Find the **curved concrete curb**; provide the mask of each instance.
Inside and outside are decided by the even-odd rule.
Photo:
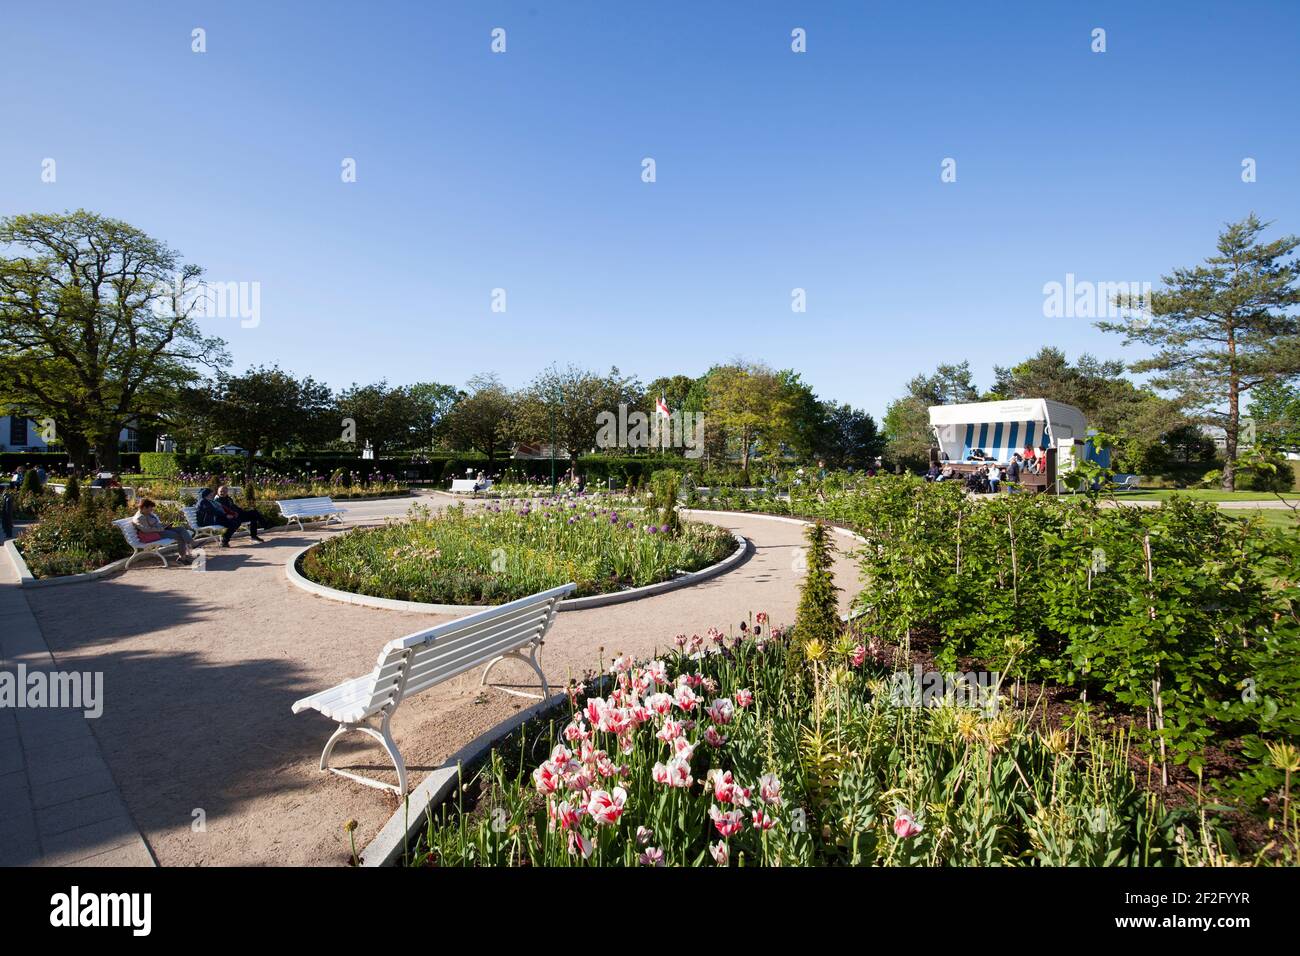
[[[290,583],[306,591],[328,599],[356,605],[415,613],[453,615],[461,616],[485,609],[495,605],[462,605],[429,603],[389,599],[353,593],[331,588],[306,579],[297,569],[298,561],[309,551],[323,542],[316,542],[294,553],[286,565],[286,576]],[[732,532],[738,548],[730,555],[716,564],[660,583],[622,591],[565,600],[558,605],[559,612],[573,611],[623,603],[697,584],[727,572],[745,560],[749,552],[749,541],[742,536]]]
[[[9,557],[19,578],[19,587],[26,588],[49,587],[95,580],[116,572],[122,569],[128,559],[124,558],[89,572],[38,579],[34,577],[12,538],[4,542],[4,551]]]

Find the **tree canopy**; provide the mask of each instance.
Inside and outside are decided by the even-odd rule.
[[[1300,262],[1293,259],[1300,237],[1287,235],[1267,243],[1259,238],[1267,226],[1253,214],[1226,227],[1219,235],[1216,254],[1207,257],[1204,264],[1176,269],[1162,278],[1163,288],[1152,293],[1146,314],[1136,321],[1096,323],[1104,330],[1124,334],[1126,344],[1137,342],[1154,347],[1155,353],[1130,365],[1133,372],[1152,372],[1151,385],[1170,394],[1199,421],[1225,429],[1224,489],[1234,490],[1243,396],[1252,389],[1300,373],[1300,321],[1290,310],[1300,303]],[[1145,304],[1132,295],[1117,298],[1119,307],[1139,311]]]
[[[200,367],[219,368],[228,361],[223,341],[203,335],[193,316],[202,269],[182,262],[176,252],[125,222],[80,210],[63,214],[29,214],[0,218],[0,244],[19,250],[17,255],[0,257],[0,343],[6,355],[0,366],[0,403],[33,415],[51,417],[75,464],[86,466],[92,447],[101,463],[113,467],[118,460],[118,433],[134,420],[157,415],[171,406],[178,389],[197,380]]]

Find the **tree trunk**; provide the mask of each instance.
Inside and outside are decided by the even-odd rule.
[[[83,434],[69,432],[61,436],[68,453],[70,463],[78,474],[83,474],[90,465],[91,448],[89,443]]]
[[[1228,417],[1225,429],[1225,466],[1223,470],[1222,488],[1230,492],[1235,491],[1236,465],[1237,448],[1239,429],[1239,380],[1236,367],[1236,351],[1235,330],[1229,327],[1227,341],[1229,356],[1229,402]]]
[[[115,433],[110,439],[95,441],[95,455],[99,469],[116,472],[120,469],[120,457],[118,437]]]

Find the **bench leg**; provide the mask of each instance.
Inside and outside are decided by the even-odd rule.
[[[366,723],[345,724],[341,723],[327,742],[321,756],[320,771],[328,771],[373,788],[389,790],[397,793],[399,797],[404,797],[407,791],[407,780],[404,762],[391,734],[389,716],[385,713],[378,728]],[[392,761],[397,772],[399,782],[397,787],[356,773],[328,766],[328,761],[335,746],[344,734],[354,730],[371,736],[382,745]]]
[[[159,557],[162,562],[164,567],[169,567],[169,563],[164,553],[159,549],[133,549],[132,555],[128,558],[126,563],[123,568],[123,571],[129,570],[130,566],[137,557],[148,555],[154,555]]]
[[[536,695],[501,687],[497,689],[510,694],[535,699],[545,699],[550,696],[549,687],[546,677],[539,665],[536,656],[540,646],[540,642],[534,642],[530,647],[529,653],[525,654],[522,650],[514,650],[495,658],[487,664],[483,673],[480,686],[486,686],[489,673],[495,665],[507,658],[518,659],[529,665],[537,674],[541,682],[543,693],[540,697]]]

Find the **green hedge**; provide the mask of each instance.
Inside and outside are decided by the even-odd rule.
[[[155,452],[153,453],[140,453],[140,470],[142,474],[160,477],[174,477],[181,472],[177,453],[169,453]]]

